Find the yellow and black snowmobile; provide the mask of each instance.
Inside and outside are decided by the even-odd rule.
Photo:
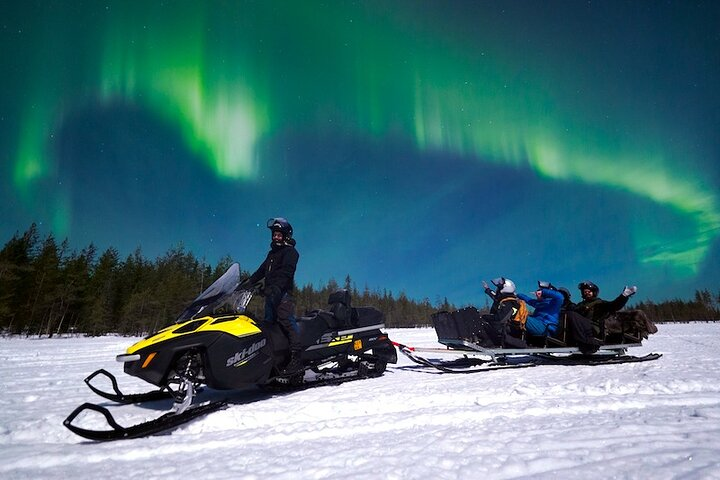
[[[217,390],[232,390],[254,385],[271,388],[293,389],[318,384],[337,383],[353,379],[380,376],[388,364],[397,362],[396,350],[384,332],[384,314],[373,307],[351,307],[349,291],[341,290],[330,296],[328,310],[314,310],[297,319],[297,327],[303,348],[302,359],[304,370],[285,378],[280,374],[289,360],[289,345],[277,322],[266,322],[255,319],[246,308],[257,289],[238,290],[240,272],[238,264],[233,264],[226,273],[203,292],[177,319],[176,323],[153,334],[129,347],[126,353],[117,356],[117,360],[124,363],[124,372],[158,386],[159,390],[138,394],[123,394],[118,387],[116,378],[105,370],[98,370],[85,379],[86,384],[96,393],[110,400],[121,403],[135,403],[172,397],[175,401],[174,410],[154,420],[127,427],[120,426],[105,407],[89,403],[80,406],[68,416],[63,424],[76,434],[92,440],[109,440],[140,437],[169,430],[197,417],[224,407],[224,401],[192,406],[194,395],[202,385]],[[91,430],[72,424],[76,417],[87,409],[103,414],[112,430]],[[102,391],[91,383],[98,376],[109,377],[114,392]]]

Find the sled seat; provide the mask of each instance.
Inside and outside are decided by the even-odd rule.
[[[470,306],[453,312],[441,311],[435,313],[431,315],[432,322],[439,340],[457,340],[469,342],[475,342],[476,334],[482,327],[483,321],[479,312],[475,307]]]
[[[544,348],[565,347],[567,346],[567,317],[563,312],[560,316],[558,327],[552,335],[540,336],[536,336],[526,335],[526,342],[530,345]]]

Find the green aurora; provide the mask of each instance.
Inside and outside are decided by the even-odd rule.
[[[466,22],[456,20],[451,35],[443,19],[427,20],[442,13],[442,5],[400,1],[391,7],[383,2],[106,2],[40,2],[17,15],[35,13],[19,42],[30,41],[13,58],[27,55],[18,87],[19,118],[13,162],[14,189],[32,212],[35,188],[58,173],[51,143],[68,115],[89,105],[129,103],[147,110],[180,133],[187,146],[220,180],[257,183],[264,159],[257,145],[286,129],[311,125],[315,130],[340,131],[379,145],[388,138],[403,138],[421,152],[450,152],[473,162],[484,162],[516,169],[531,169],[540,177],[556,181],[594,185],[625,192],[661,206],[690,226],[682,232],[638,227],[633,237],[639,262],[673,269],[674,275],[694,276],[720,233],[720,202],[716,185],[698,167],[714,161],[704,149],[686,149],[682,142],[669,138],[667,126],[641,91],[633,92],[630,85],[614,89],[620,101],[599,86],[610,81],[607,71],[589,64],[580,48],[559,51],[553,36],[542,42],[515,40],[497,42],[503,26],[495,24],[500,13]],[[58,193],[53,216],[53,232],[67,236],[73,207]],[[598,58],[597,63],[613,64],[611,58]]]

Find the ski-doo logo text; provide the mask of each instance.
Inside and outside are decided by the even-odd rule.
[[[232,357],[228,358],[226,364],[227,367],[244,363],[248,361],[256,355],[259,349],[260,349],[266,345],[267,341],[265,338],[257,342],[239,352],[235,353]]]

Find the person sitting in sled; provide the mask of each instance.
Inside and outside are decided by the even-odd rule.
[[[518,348],[525,348],[526,344],[522,338],[522,324],[527,316],[527,308],[523,301],[517,297],[515,284],[512,280],[502,277],[491,280],[496,290],[491,290],[486,282],[482,282],[485,293],[493,299],[489,314],[483,315],[482,318],[486,323],[477,334],[481,346],[492,346]]]
[[[563,296],[563,303],[561,307],[561,311],[568,310],[572,310],[575,305],[572,301],[572,297],[571,293],[568,288],[562,287],[556,288]]]
[[[598,297],[599,293],[599,287],[592,282],[588,281],[584,281],[578,284],[578,289],[581,291],[582,301],[574,305],[571,310],[591,320],[595,337],[602,339],[604,332],[604,321],[608,317],[624,307],[627,303],[629,298],[637,292],[637,286],[625,286],[623,290],[618,297],[611,301],[607,301]]]
[[[566,287],[560,287],[556,290],[563,295],[563,302],[560,312],[560,319],[565,318],[566,339],[567,345],[576,346],[583,354],[590,354],[597,351],[602,342],[594,337],[591,320],[574,311],[576,304],[572,302],[571,293]],[[555,288],[551,283],[549,288]]]
[[[302,371],[301,348],[294,312],[295,306],[290,294],[294,285],[294,276],[299,258],[299,254],[295,247],[296,241],[292,238],[293,228],[285,218],[277,217],[268,220],[267,226],[271,231],[271,239],[270,250],[265,259],[255,272],[238,286],[239,290],[264,281],[261,293],[265,296],[265,321],[270,322],[277,321],[289,341],[290,353],[290,361],[280,375],[289,376]]]
[[[549,282],[544,282],[538,281],[538,288],[534,293],[533,298],[520,292],[517,296],[535,309],[528,316],[526,322],[526,330],[529,335],[541,337],[548,336],[552,336],[558,329],[560,311],[564,300],[563,294],[553,288]]]

